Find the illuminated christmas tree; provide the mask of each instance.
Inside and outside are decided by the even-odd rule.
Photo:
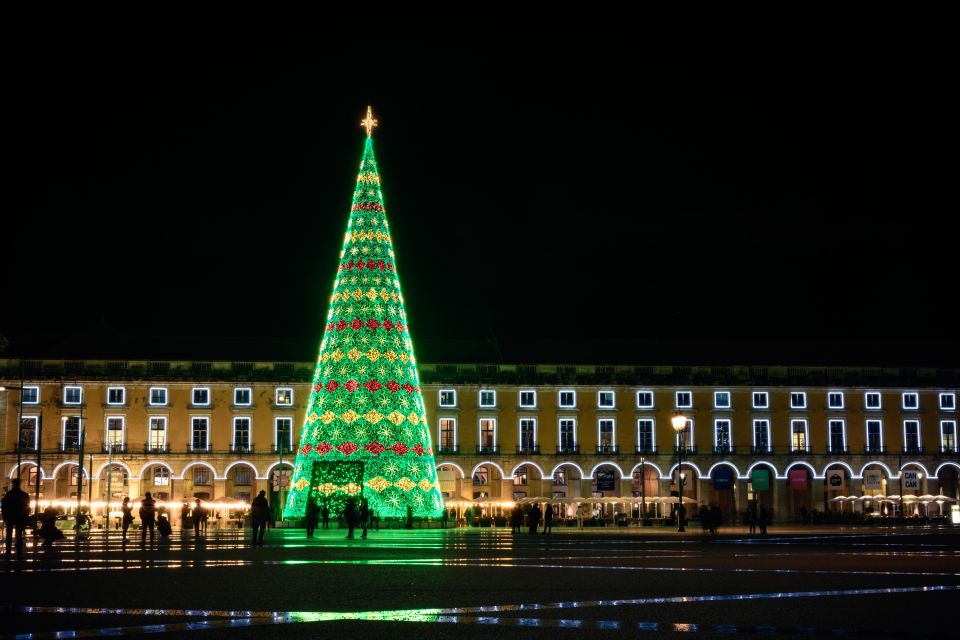
[[[380,517],[406,517],[408,506],[415,516],[440,516],[443,507],[419,381],[373,149],[371,133],[377,123],[369,106],[364,122],[367,137],[338,268],[296,460],[294,475],[284,511],[285,517],[303,517],[308,499],[327,503],[334,514],[340,511],[348,498],[365,498]]]

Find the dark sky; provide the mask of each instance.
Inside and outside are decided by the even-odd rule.
[[[602,31],[572,29],[533,36],[521,29],[441,39],[400,39],[387,25],[357,39],[332,23],[233,24],[210,15],[171,21],[133,21],[126,27],[86,14],[49,20],[30,16],[6,26],[4,110],[7,200],[2,247],[5,288],[0,326],[14,353],[62,338],[78,349],[126,336],[127,344],[167,344],[183,339],[293,340],[313,359],[321,334],[363,142],[359,122],[368,103],[381,121],[374,138],[414,343],[489,339],[550,345],[542,358],[564,362],[563,344],[628,340],[651,358],[752,359],[811,362],[871,354],[877,362],[950,365],[959,352],[955,318],[957,214],[956,40],[937,16],[821,16],[804,21],[739,17]]]

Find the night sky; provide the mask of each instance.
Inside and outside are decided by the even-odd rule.
[[[370,31],[361,47],[334,23],[235,25],[211,15],[121,27],[87,14],[9,24],[4,46],[6,190],[2,256],[6,284],[0,321],[11,355],[204,358],[220,343],[251,345],[248,357],[316,358],[365,134],[359,124],[368,103],[381,123],[374,137],[410,326],[421,361],[475,359],[461,345],[495,338],[504,360],[820,364],[955,365],[960,349],[955,320],[957,154],[955,40],[936,16],[822,16],[808,21],[706,20],[699,24],[645,25],[599,37],[569,29],[548,36],[488,31],[484,38],[402,39],[386,25]]]

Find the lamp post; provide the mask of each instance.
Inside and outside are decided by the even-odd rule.
[[[687,417],[681,413],[677,413],[671,420],[672,426],[678,437],[678,444],[677,448],[678,454],[678,483],[679,493],[677,515],[678,526],[677,532],[685,532],[683,517],[684,512],[683,501],[684,496],[683,491],[682,452],[684,444],[683,435],[687,428]]]

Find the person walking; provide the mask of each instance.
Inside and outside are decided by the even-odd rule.
[[[258,545],[262,546],[268,519],[270,515],[270,511],[269,504],[265,496],[265,490],[261,490],[251,504],[251,513],[253,528],[252,546]]]
[[[315,529],[316,529],[319,515],[319,509],[314,499],[308,498],[305,515],[306,535],[307,538],[313,538]]]
[[[191,526],[190,509],[188,503],[184,502],[181,508],[180,520],[181,528],[181,535]]]
[[[201,531],[201,527],[205,519],[205,508],[202,506],[200,498],[196,498],[194,507],[192,508],[191,517],[193,524],[195,537],[199,536]]]
[[[541,511],[539,505],[534,504],[528,514],[528,518],[529,534],[537,534],[537,529],[538,529],[541,517]]]
[[[758,520],[759,524],[760,534],[765,536],[767,533],[767,526],[769,519],[769,514],[766,509],[765,506],[761,506],[760,508]]]
[[[545,510],[544,515],[544,534],[549,534],[552,530],[552,524],[554,513],[552,505],[548,503]]]
[[[156,504],[150,492],[146,492],[144,498],[141,502],[139,513],[141,521],[141,547],[145,546],[146,542],[146,536],[148,529],[150,534],[150,541],[151,547],[155,541],[156,511]]]
[[[757,524],[757,509],[755,501],[750,501],[748,505],[748,512],[747,516],[749,528],[749,534],[753,535],[756,534]]]
[[[328,503],[325,500],[320,509],[320,512],[322,527],[325,530],[329,529],[329,524],[330,512]]]
[[[365,498],[361,500],[361,504],[359,514],[362,530],[361,538],[366,539],[367,535],[369,516],[369,511],[368,502]]]
[[[585,512],[586,508],[585,505],[582,503],[577,506],[577,515],[578,529],[583,531],[584,525]]]
[[[523,511],[521,506],[517,504],[513,508],[511,512],[511,520],[512,534],[520,534],[521,532],[523,521]]]
[[[356,525],[357,511],[355,502],[352,498],[347,500],[344,509],[344,517],[348,530],[347,539],[354,539],[354,529]]]
[[[130,498],[126,495],[123,499],[121,507],[121,512],[122,542],[124,543],[128,542],[127,532],[134,520],[132,513],[132,508],[130,504]]]

